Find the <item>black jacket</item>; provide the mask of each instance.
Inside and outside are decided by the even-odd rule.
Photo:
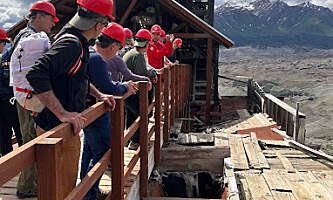
[[[51,47],[35,64],[27,74],[26,77],[32,87],[37,94],[52,90],[64,108],[66,110],[70,112],[82,112],[85,107],[85,98],[87,94],[88,82],[88,72],[89,48],[89,43],[79,30],[73,27],[66,25],[55,38],[59,37],[65,33],[69,33],[78,37],[80,41],[72,37],[66,37],[58,41],[54,44]],[[49,130],[61,123],[59,119],[48,109],[44,108],[42,112],[38,114],[35,120],[37,125],[45,130]],[[68,76],[67,73],[69,70],[76,62],[81,55],[83,48],[82,65],[74,76]]]

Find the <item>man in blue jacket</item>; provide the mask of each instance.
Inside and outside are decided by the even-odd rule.
[[[106,94],[117,95],[121,95],[128,92],[134,94],[137,89],[135,84],[131,81],[123,83],[119,82],[114,82],[109,74],[107,60],[114,56],[123,45],[125,34],[122,26],[116,23],[111,23],[110,25],[103,29],[101,34],[97,38],[95,46],[90,49],[89,66],[89,76],[92,83],[98,90]],[[110,114],[108,111],[84,129],[85,136],[84,137],[84,145],[81,163],[81,171],[80,178],[83,179],[90,170],[103,156],[110,148]],[[88,192],[84,198],[84,200],[95,199],[98,192],[99,179],[92,188]],[[92,105],[96,102],[95,98],[88,96],[87,99],[87,104]]]

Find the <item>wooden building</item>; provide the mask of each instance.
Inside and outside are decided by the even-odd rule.
[[[219,45],[229,48],[233,46],[233,41],[232,41],[212,27],[214,20],[214,0],[196,0],[194,1],[186,0],[114,0],[114,11],[115,21],[130,29],[135,32],[142,28],[150,29],[152,25],[159,24],[164,29],[166,33],[174,33],[176,37],[183,38],[183,45],[181,49],[177,49],[177,59],[184,64],[190,64],[192,68],[191,100],[200,104],[205,111],[204,118],[209,122],[210,109],[205,109],[211,107],[211,102],[219,99],[218,94],[218,67]],[[56,7],[57,16],[60,20],[54,29],[55,33],[61,29],[71,18],[75,13],[77,4],[75,0],[50,0]],[[16,35],[19,30],[25,26],[24,19],[9,30],[9,36],[12,37]]]

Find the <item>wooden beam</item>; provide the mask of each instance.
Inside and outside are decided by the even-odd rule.
[[[84,178],[72,191],[65,199],[65,200],[82,199],[88,191],[94,184],[104,172],[110,162],[111,158],[111,150],[109,149],[99,161],[95,165],[88,173]]]
[[[123,25],[129,15],[134,7],[137,1],[138,0],[131,0],[131,1],[127,9],[121,19],[119,23],[119,24]]]
[[[123,200],[124,198],[124,183],[125,185],[124,176],[124,142],[123,144],[124,138],[124,100],[121,98],[115,98],[116,106],[115,110],[111,112],[111,127],[112,133],[110,133],[111,137],[111,159],[112,167],[111,171],[112,177],[112,199],[116,199]]]
[[[147,197],[148,195],[148,111],[148,82],[146,81],[140,81],[139,84],[140,98],[139,96],[140,106],[140,119],[141,117],[140,126],[140,198]]]
[[[161,136],[161,109],[162,105],[161,100],[161,74],[157,74],[158,78],[155,88],[155,132],[154,151],[154,157],[155,163],[159,163],[160,162]]]
[[[212,39],[210,38],[208,39],[207,40],[207,57],[206,74],[206,82],[207,80],[206,89],[206,111],[205,118],[206,124],[209,124],[210,122],[210,115],[211,93],[212,75],[212,61],[213,57],[212,48]]]
[[[164,91],[164,118],[163,135],[163,139],[164,143],[168,141],[169,137],[170,118],[169,109],[169,80],[170,78],[169,67],[164,67],[164,87],[163,85]]]
[[[14,177],[21,171],[26,169],[32,165],[36,161],[35,152],[35,145],[39,142],[46,138],[62,138],[64,142],[72,138],[73,136],[73,130],[72,126],[68,123],[63,123],[31,141],[27,143],[15,150],[0,158],[0,173],[1,177],[0,181],[0,185],[2,185]],[[82,112],[83,117],[87,119],[84,128],[90,123],[95,120],[102,115],[106,111],[106,107],[103,102],[101,102],[94,105]]]
[[[36,148],[37,170],[38,199],[42,199],[59,200],[63,199],[63,175],[64,171],[63,158],[62,160],[63,154],[63,150],[62,148],[63,142],[61,138],[45,138],[37,143]]]
[[[188,39],[206,38],[212,38],[209,34],[205,33],[174,33],[174,36],[177,37]]]

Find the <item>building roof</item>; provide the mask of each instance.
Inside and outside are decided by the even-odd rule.
[[[190,11],[175,0],[157,0],[161,5],[169,10],[173,14],[181,18],[195,28],[202,32],[207,34],[214,39],[219,43],[224,45],[227,49],[233,46],[234,42],[227,37],[222,34],[207,23],[198,17]],[[76,0],[52,0],[49,2],[53,3],[56,8],[57,16],[60,20],[57,24],[55,28],[56,31],[60,30],[62,26],[66,24],[71,18],[75,13],[77,5],[76,4]],[[22,19],[21,21],[16,24],[8,30],[8,36],[13,37],[17,34],[19,30],[25,27],[26,21]]]

